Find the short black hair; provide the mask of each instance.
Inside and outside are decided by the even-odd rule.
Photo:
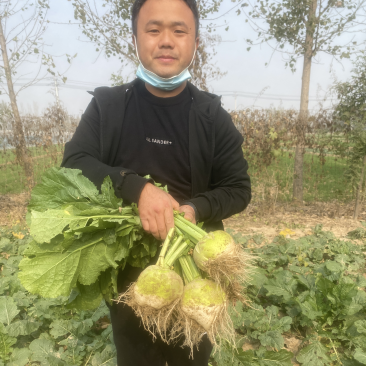
[[[137,18],[140,10],[143,5],[147,0],[135,0],[132,7],[131,11],[132,19],[132,30],[134,35],[136,36],[137,32]],[[198,35],[199,25],[199,14],[197,6],[196,0],[183,0],[191,10],[194,16],[195,22],[196,37]]]

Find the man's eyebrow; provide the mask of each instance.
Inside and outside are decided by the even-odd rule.
[[[174,21],[170,22],[170,25],[174,27],[175,26],[182,26],[186,28],[188,28],[187,24],[183,21]],[[159,20],[149,20],[146,25],[146,26],[153,25],[159,25],[159,26],[163,25],[164,22]]]

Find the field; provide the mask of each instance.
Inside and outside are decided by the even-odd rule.
[[[304,157],[304,200],[309,202],[312,201],[328,201],[333,199],[346,200],[351,197],[344,180],[343,174],[347,166],[347,161],[333,156],[326,156],[326,162],[322,165],[318,157],[314,154],[310,153],[306,153]],[[280,201],[290,201],[292,197],[293,171],[293,158],[287,151],[283,156],[279,156],[269,167],[257,169],[256,166],[249,170],[253,181],[253,186],[260,186],[262,182],[266,182],[268,188],[276,186],[279,194]]]
[[[304,157],[304,201],[326,201],[334,199],[344,200],[348,200],[352,197],[344,182],[343,176],[347,163],[345,159],[337,158],[333,156],[327,156],[324,164],[322,165],[318,157],[313,153],[309,152]],[[285,152],[284,154],[276,158],[272,164],[268,167],[261,167],[249,166],[249,172],[253,181],[253,186],[258,187],[268,191],[275,187],[277,190],[278,198],[282,201],[290,201],[292,192],[293,170],[293,159],[289,152]],[[15,161],[15,155],[13,150],[7,150],[0,154],[0,194],[11,194],[24,192],[26,180],[22,168],[18,165],[12,163]],[[39,148],[30,148],[31,155],[33,158],[35,182],[39,181],[41,174],[47,169],[53,166],[59,166],[62,160],[62,152],[63,150],[61,145],[54,145],[47,149]]]
[[[258,269],[253,274],[248,291],[248,296],[251,300],[250,308],[239,303],[232,311],[232,317],[237,333],[237,352],[228,345],[211,357],[211,366],[230,366],[353,365],[358,366],[366,364],[366,343],[363,329],[366,324],[366,275],[365,271],[366,231],[361,223],[343,217],[337,218],[321,217],[309,212],[299,212],[311,206],[305,206],[297,211],[289,212],[290,206],[281,206],[279,212],[266,215],[260,212],[259,207],[251,207],[247,213],[242,213],[225,221],[226,228],[242,245],[258,257],[257,263]],[[104,365],[116,366],[115,354],[107,308],[103,303],[95,312],[80,312],[68,308],[66,298],[44,299],[28,294],[21,286],[16,276],[21,255],[30,239],[27,230],[18,225],[11,228],[3,228],[0,232],[0,260],[2,267],[0,274],[0,315],[0,329],[0,365],[12,366],[55,365],[69,366]],[[314,225],[320,222],[324,222],[324,228]]]
[[[0,152],[0,194],[15,193],[20,193],[26,191],[26,180],[23,169],[19,165],[14,163],[16,159],[15,152],[12,148],[4,151]],[[36,182],[38,182],[43,172],[47,169],[53,166],[60,166],[62,159],[63,149],[63,145],[53,145],[47,148],[40,148],[30,147],[29,150],[33,162],[34,178]]]
[[[237,303],[230,311],[236,331],[236,349],[225,343],[219,352],[211,355],[210,366],[359,366],[366,365],[366,274],[365,270],[366,238],[366,211],[361,210],[358,221],[351,220],[353,209],[352,193],[345,183],[343,174],[347,166],[346,160],[328,154],[322,164],[314,151],[308,150],[304,157],[304,203],[298,204],[291,203],[293,164],[293,158],[288,150],[277,156],[270,166],[259,168],[252,166],[249,171],[253,184],[253,200],[245,211],[225,220],[225,227],[245,249],[255,255],[257,268],[252,274],[248,284],[247,295],[251,305]],[[31,366],[35,365],[80,366],[116,366],[116,356],[107,307],[103,302],[96,311],[79,311],[69,307],[67,298],[45,299],[27,293],[17,278],[19,262],[30,238],[25,225],[26,206],[29,199],[22,170],[14,164],[15,157],[12,150],[0,155],[0,366]],[[47,168],[59,165],[62,158],[61,145],[42,150],[31,148],[36,182]]]

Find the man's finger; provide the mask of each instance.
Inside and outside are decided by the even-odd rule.
[[[149,233],[150,232],[149,227],[149,223],[148,219],[141,219],[141,223],[144,230]]]
[[[160,239],[160,237],[158,227],[155,218],[151,218],[149,221],[149,231],[155,238]]]
[[[170,197],[173,210],[179,210],[179,204],[171,195]]]
[[[170,228],[174,227],[174,218],[173,211],[170,209],[165,209],[164,214],[165,224],[166,228],[166,232],[167,232],[171,229]]]
[[[195,219],[193,215],[189,213],[185,213],[185,214],[184,218],[193,223],[195,223]]]
[[[191,222],[195,224],[196,222],[195,212],[193,208],[191,206],[187,205],[182,205],[184,206],[180,206],[179,211],[180,212],[184,212],[184,218]]]
[[[160,239],[165,239],[167,234],[167,232],[166,227],[164,214],[160,214],[155,216],[157,228],[158,233],[160,237]]]

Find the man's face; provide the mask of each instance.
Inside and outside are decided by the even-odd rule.
[[[187,67],[190,63],[194,54],[195,48],[198,44],[198,40],[195,35],[195,21],[193,13],[183,0],[147,0],[141,8],[137,18],[137,35],[136,40],[139,57],[144,67],[162,77],[167,78],[177,75]]]

